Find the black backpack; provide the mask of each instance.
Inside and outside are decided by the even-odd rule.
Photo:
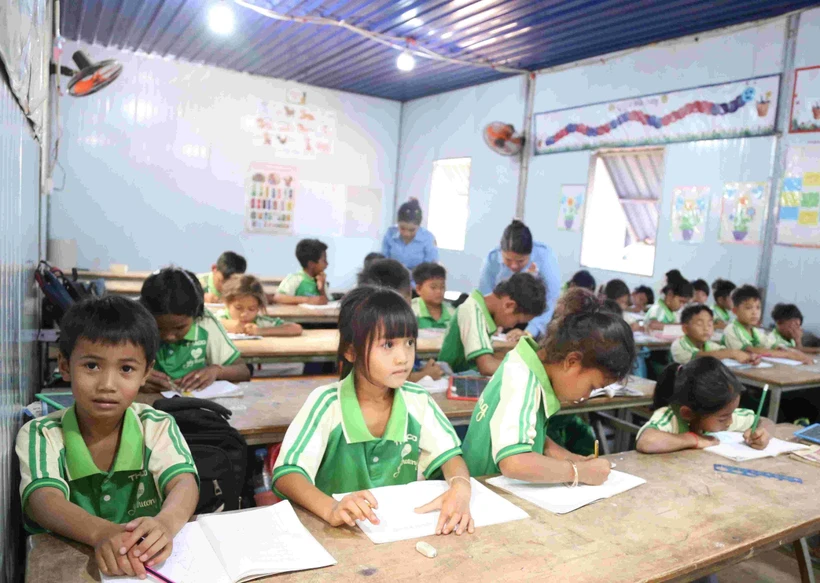
[[[76,302],[98,295],[93,288],[89,287],[78,281],[78,274],[76,269],[73,270],[73,280],[68,277],[58,268],[51,266],[47,261],[40,261],[35,272],[35,279],[43,293],[43,316],[44,322],[43,327],[49,328],[58,323],[67,310]]]
[[[247,445],[241,434],[227,422],[231,415],[231,410],[209,400],[185,397],[175,397],[170,399],[158,399],[152,406],[173,416],[189,446],[200,478],[200,496],[196,514],[235,510],[250,505],[242,503],[243,489],[246,481],[247,459]]]

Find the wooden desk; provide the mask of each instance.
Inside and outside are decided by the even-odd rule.
[[[324,329],[326,330],[305,330],[301,336],[295,337],[270,337],[259,340],[239,340],[234,343],[242,354],[243,358],[249,363],[296,362],[335,362],[339,339],[338,330]],[[423,359],[434,358],[440,353],[443,336],[419,337],[417,347],[417,358]],[[505,341],[501,342],[495,341],[493,345],[497,353],[504,353],[515,347],[515,343]]]
[[[295,322],[301,324],[325,324],[337,326],[340,308],[311,309],[296,305],[272,304],[267,307],[267,314],[273,317],[277,317],[290,322]]]
[[[526,511],[531,518],[477,529],[474,535],[426,537],[439,553],[432,561],[415,552],[416,539],[375,546],[358,529],[336,528],[297,508],[302,522],[339,563],[333,567],[272,577],[264,580],[277,583],[359,581],[394,583],[423,581],[495,581],[550,580],[554,581],[632,583],[639,581],[690,581],[786,543],[811,535],[820,529],[820,509],[815,496],[820,469],[785,457],[748,461],[743,467],[800,477],[802,484],[715,472],[713,465],[727,460],[700,450],[663,455],[643,455],[633,451],[612,456],[619,470],[642,477],[648,483],[615,497],[587,506],[565,515],[555,515],[502,491],[496,491]],[[27,583],[100,581],[91,548],[50,535],[42,534],[29,537],[26,576]],[[781,424],[776,432],[783,439],[797,428]]]
[[[124,273],[108,271],[78,270],[78,278],[83,281],[98,279],[113,280],[145,281],[154,271],[128,271]],[[263,284],[276,285],[278,286],[284,278],[279,276],[256,276]],[[71,269],[63,270],[66,274],[71,274]]]
[[[744,384],[761,388],[768,383],[770,395],[769,399],[768,416],[776,424],[782,393],[786,392],[820,387],[820,364],[811,365],[790,366],[776,364],[768,368],[736,368],[732,369]]]

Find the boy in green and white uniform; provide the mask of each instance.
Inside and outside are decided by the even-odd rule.
[[[131,300],[115,295],[74,304],[61,320],[59,367],[63,379],[70,382],[75,402],[71,407],[28,422],[18,433],[16,447],[21,476],[20,496],[29,532],[49,531],[93,547],[98,568],[107,576],[123,575],[145,577],[145,565],[157,564],[170,556],[174,537],[193,514],[198,498],[198,476],[190,451],[172,416],[133,401],[150,373],[159,341],[156,324],[146,309]]]
[[[528,273],[516,273],[507,280],[498,284],[491,294],[484,296],[477,289],[457,308],[455,316],[451,321],[444,338],[439,359],[449,364],[455,373],[476,368],[482,375],[491,376],[501,364],[502,358],[494,355],[491,337],[499,328],[511,329],[528,322],[543,312],[546,306],[546,289],[542,280]],[[514,336],[520,338],[520,333]]]
[[[418,321],[419,329],[437,328],[446,329],[455,312],[451,305],[443,299],[446,288],[446,271],[443,266],[436,263],[427,262],[418,265],[413,271],[413,278],[418,296],[411,301],[411,307]]]
[[[736,289],[736,285],[730,281],[722,279],[717,279],[712,284],[712,290],[715,303],[712,307],[716,329],[724,329],[734,318],[732,312],[733,306],[731,296],[732,292]]]
[[[774,346],[778,348],[793,348],[801,351],[803,347],[803,315],[797,306],[793,304],[781,304],[774,305],[771,315],[775,323],[775,326],[770,335],[774,342]]]
[[[221,303],[222,293],[222,287],[227,280],[232,276],[236,274],[244,274],[247,268],[247,261],[243,256],[231,251],[226,251],[220,255],[216,263],[211,268],[210,272],[196,275],[204,291],[204,299],[206,303]]]
[[[280,284],[274,297],[274,302],[285,304],[298,304],[305,303],[321,305],[328,303],[327,294],[326,276],[325,272],[328,266],[327,255],[327,245],[316,239],[303,239],[296,245],[296,256],[303,269],[299,272],[288,275]]]
[[[708,355],[720,359],[726,358],[735,360],[740,363],[755,363],[758,359],[753,355],[742,350],[731,349],[711,340],[714,333],[713,317],[710,308],[703,304],[694,304],[687,307],[682,311],[681,320],[684,335],[674,341],[671,347],[671,353],[675,362],[679,364],[686,364],[694,358]]]
[[[689,422],[685,420],[675,408],[670,406],[667,406],[656,409],[648,422],[642,426],[637,435],[636,442],[645,430],[649,428],[667,433],[678,434],[683,434],[690,431],[690,427]],[[749,409],[741,408],[736,408],[732,413],[732,417],[731,424],[724,431],[735,432],[744,432],[754,424],[755,412]]]

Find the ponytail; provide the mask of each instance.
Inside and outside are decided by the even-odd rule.
[[[420,225],[422,221],[422,211],[418,199],[414,198],[410,198],[407,202],[403,203],[399,208],[398,213],[398,222],[405,222]]]
[[[500,245],[502,251],[512,252],[521,255],[531,255],[533,247],[533,238],[530,230],[521,220],[515,219],[504,229]]]
[[[687,365],[670,364],[662,372],[655,388],[652,408],[656,409],[666,406],[688,406],[695,414],[706,415],[719,411],[746,390],[730,370],[718,359],[709,356],[692,359]]]
[[[607,376],[622,379],[631,372],[636,353],[632,330],[622,317],[612,312],[593,293],[581,288],[571,288],[559,300],[542,345],[546,353],[545,362],[551,363],[560,362],[573,352],[582,354],[582,366],[602,370]]]

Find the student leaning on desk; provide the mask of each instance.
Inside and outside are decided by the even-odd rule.
[[[210,272],[196,275],[204,291],[204,298],[206,303],[220,303],[222,300],[222,289],[225,282],[234,275],[239,274],[244,274],[247,268],[247,261],[243,256],[231,251],[226,251],[220,255],[216,264],[212,265]]]

